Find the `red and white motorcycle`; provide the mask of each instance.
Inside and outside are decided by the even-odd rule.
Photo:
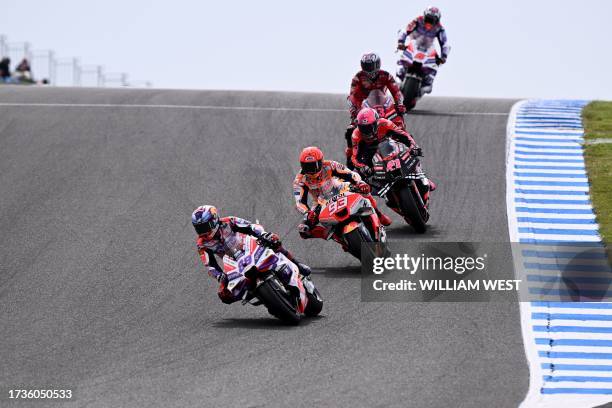
[[[315,210],[318,214],[318,222],[327,229],[327,239],[333,239],[352,255],[361,260],[361,251],[362,243],[377,243],[384,244],[375,248],[376,256],[385,254],[386,232],[369,200],[362,195],[352,190],[347,182],[340,192],[327,200],[321,200]],[[308,225],[307,216],[303,222]],[[366,247],[370,251],[373,247]]]
[[[370,92],[366,100],[363,101],[362,108],[371,108],[378,112],[379,116],[389,120],[399,127],[405,130],[405,122],[403,116],[396,111],[393,98],[389,93],[385,93],[381,90],[375,89]]]
[[[240,234],[239,239],[243,242],[242,249],[231,256],[226,254],[223,259],[224,271],[226,278],[226,288],[236,297],[242,296],[242,305],[249,303],[255,306],[263,304],[270,314],[288,323],[298,324],[303,316],[317,316],[321,311],[324,304],[319,292],[315,287],[310,278],[305,278],[300,274],[297,266],[281,253],[276,252],[266,246],[265,242],[247,234]]]
[[[425,78],[430,75],[435,76],[439,67],[438,60],[438,54],[432,39],[425,37],[414,38],[410,36],[407,44],[401,55],[400,60],[398,63],[402,65],[405,71],[405,75],[400,87],[404,97],[404,104],[408,110],[413,109],[419,99],[423,96],[422,89],[422,83]]]

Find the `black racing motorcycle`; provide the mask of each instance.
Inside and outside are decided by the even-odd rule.
[[[410,149],[405,145],[388,137],[380,142],[374,155],[372,161],[373,174],[366,180],[372,188],[372,193],[385,199],[388,206],[403,216],[407,223],[411,225],[417,233],[423,233],[428,229],[426,225],[430,216],[428,208],[429,202],[430,185],[425,173],[421,169],[419,157],[423,156],[420,148]]]

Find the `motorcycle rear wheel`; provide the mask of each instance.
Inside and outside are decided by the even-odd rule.
[[[402,88],[402,92],[404,96],[404,104],[407,110],[413,109],[416,105],[417,99],[420,95],[421,79],[413,77],[407,77],[404,81]]]

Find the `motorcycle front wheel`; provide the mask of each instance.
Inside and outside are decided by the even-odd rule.
[[[374,242],[369,233],[365,228],[355,228],[355,229],[344,235],[344,237],[348,245],[348,252],[350,253],[358,259],[361,260],[361,244],[364,243]]]
[[[315,286],[313,293],[311,294],[307,292],[308,303],[304,311],[305,316],[313,317],[319,315],[322,310],[323,306],[323,300],[317,288]]]
[[[272,315],[286,323],[295,325],[300,324],[301,316],[296,307],[290,299],[291,294],[282,285],[276,278],[268,278],[256,289],[255,294],[263,303]]]
[[[427,228],[426,223],[419,208],[411,190],[411,185],[406,185],[405,187],[398,191],[396,193],[399,199],[399,205],[403,215],[410,220],[410,223],[417,233],[425,233]]]

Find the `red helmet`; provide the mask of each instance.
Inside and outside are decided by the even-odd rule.
[[[370,140],[376,139],[377,131],[377,124],[379,117],[378,113],[374,109],[370,108],[363,108],[358,114],[356,119],[359,130],[365,139]]]
[[[314,146],[310,146],[303,149],[300,155],[301,170],[303,174],[314,175],[319,175],[322,170],[323,164],[323,160],[324,156],[322,151],[318,147]]]

